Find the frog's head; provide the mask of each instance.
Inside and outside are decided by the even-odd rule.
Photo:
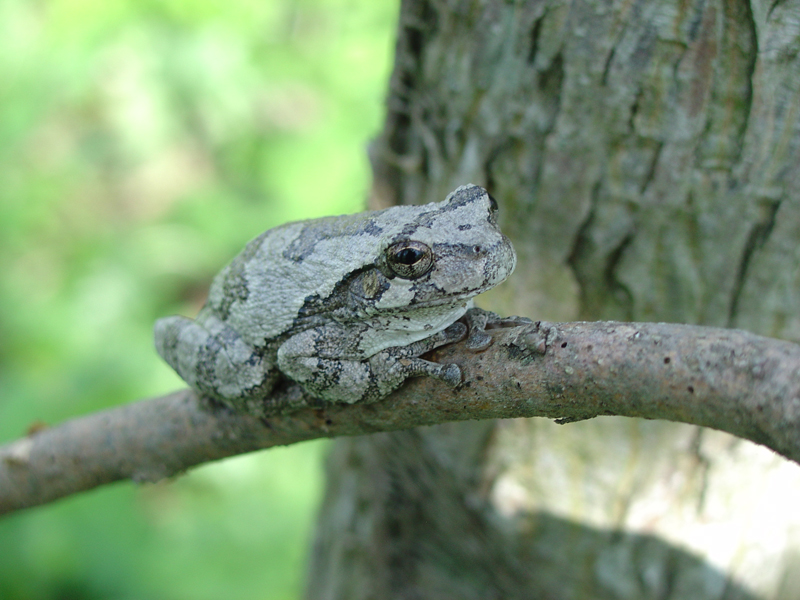
[[[498,204],[487,191],[477,185],[464,185],[452,192],[445,201],[418,207],[396,207],[407,211],[411,208],[418,209],[384,239],[371,274],[365,273],[363,291],[367,297],[373,291],[374,308],[380,311],[401,311],[445,304],[460,304],[504,281],[512,272],[516,263],[516,257],[511,243],[501,232],[497,224]],[[381,215],[396,223],[389,209]]]

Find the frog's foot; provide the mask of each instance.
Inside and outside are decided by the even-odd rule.
[[[511,316],[513,317],[501,317],[495,313],[478,308],[472,308],[459,320],[467,325],[469,331],[466,346],[471,352],[480,352],[485,350],[493,343],[493,338],[486,330],[502,328],[509,328],[529,325],[533,322],[525,317]]]
[[[395,361],[387,368],[377,365],[373,365],[373,374],[383,372],[375,381],[377,385],[367,394],[365,399],[369,402],[376,401],[389,394],[408,378],[427,376],[443,381],[452,387],[459,385],[462,380],[462,372],[458,365],[451,363],[437,363],[419,358],[401,358]]]
[[[460,367],[453,363],[437,363],[418,358],[402,359],[398,361],[401,365],[401,370],[405,378],[406,377],[429,376],[440,380],[453,387],[461,383],[462,379],[462,375]]]

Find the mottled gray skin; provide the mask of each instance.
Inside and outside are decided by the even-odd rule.
[[[325,402],[374,402],[391,392],[410,376],[429,375],[456,385],[462,377],[457,366],[434,363],[418,357],[429,350],[464,337],[467,327],[457,322],[471,305],[471,298],[505,280],[515,268],[516,256],[509,241],[496,224],[496,203],[483,188],[469,184],[456,189],[442,202],[419,206],[399,206],[379,211],[290,223],[262,233],[214,278],[207,302],[194,320],[179,316],[160,319],[155,326],[156,350],[194,390],[239,409],[252,411],[270,392],[282,373]]]

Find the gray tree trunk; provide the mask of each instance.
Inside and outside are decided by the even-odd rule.
[[[520,256],[516,274],[481,304],[486,308],[536,319],[662,321],[731,326],[800,343],[800,0],[531,0],[405,0],[402,7],[385,129],[372,148],[375,178],[372,205],[439,201],[452,189],[468,181],[487,186],[501,204],[502,224]],[[328,463],[328,483],[310,569],[308,597],[314,600],[496,598],[700,600],[746,598],[797,600],[800,596],[800,468],[759,447],[713,431],[670,423],[603,418],[560,427],[543,420],[468,423],[337,441]]]

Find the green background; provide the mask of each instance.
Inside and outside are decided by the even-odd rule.
[[[257,233],[288,220],[361,210],[370,183],[366,144],[379,130],[394,41],[397,0],[0,0],[0,367],[0,441],[15,439],[37,422],[54,424],[71,417],[181,388],[181,381],[159,360],[152,347],[151,327],[159,315],[197,313],[213,275]],[[118,484],[0,519],[0,599],[286,599],[300,597],[315,510],[320,498],[325,442],[280,448],[205,466],[175,480],[152,485]]]

